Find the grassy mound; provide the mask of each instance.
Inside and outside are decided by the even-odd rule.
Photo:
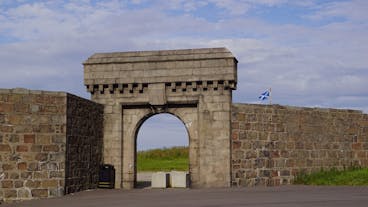
[[[189,151],[188,147],[170,147],[172,148],[155,149],[144,151],[139,151],[137,154],[137,170],[140,171],[172,171],[170,170],[186,171],[188,170],[189,162]]]
[[[302,174],[297,176],[294,182],[295,184],[314,185],[340,185],[359,186],[368,185],[368,168],[352,168],[340,171],[336,169],[332,169],[327,171],[323,170],[319,172],[313,173],[309,175]]]

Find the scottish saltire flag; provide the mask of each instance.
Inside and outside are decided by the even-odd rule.
[[[268,99],[270,95],[270,91],[268,90],[266,90],[266,91],[262,93],[259,97],[260,100],[262,101]]]

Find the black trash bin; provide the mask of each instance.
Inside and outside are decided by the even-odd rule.
[[[99,179],[98,187],[101,188],[108,188],[112,189],[114,188],[115,180],[115,170],[113,165],[105,164],[100,166]]]

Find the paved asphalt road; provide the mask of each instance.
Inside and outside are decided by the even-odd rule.
[[[119,207],[144,206],[161,207],[165,206],[180,207],[198,206],[207,207],[217,207],[228,206],[232,207],[245,206],[249,206],[256,207],[260,206],[267,207],[271,206],[284,207],[308,206],[312,207],[323,206],[332,206],[337,207],[342,206],[357,207],[361,206],[368,207],[368,187],[324,187],[302,186],[283,186],[281,187],[264,187],[242,188],[204,189],[148,189],[126,190],[105,190],[101,189],[77,193],[72,195],[68,195],[61,198],[27,201],[20,203],[8,205],[0,205],[2,207],[99,207]]]

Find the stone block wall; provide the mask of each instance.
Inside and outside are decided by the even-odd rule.
[[[64,195],[66,189],[65,186],[66,169],[70,169],[74,167],[71,162],[66,162],[66,152],[72,155],[86,152],[82,150],[77,152],[68,149],[67,144],[70,140],[75,138],[76,129],[83,131],[78,139],[83,138],[89,140],[82,143],[86,144],[89,141],[94,142],[97,138],[88,139],[87,136],[97,132],[93,130],[87,133],[84,132],[89,129],[94,125],[98,128],[103,123],[97,124],[102,121],[97,115],[95,119],[91,119],[91,114],[99,113],[97,109],[99,105],[73,96],[66,93],[59,92],[34,91],[23,89],[0,89],[0,201],[7,201],[26,200],[30,199],[52,197]],[[84,165],[96,166],[96,160],[100,160],[101,155],[96,147],[102,148],[101,144],[97,145],[92,144],[95,146],[90,152],[95,153],[85,160]],[[83,179],[74,182],[81,182],[89,188],[96,186],[83,181],[84,175],[76,169],[74,177],[79,176]],[[79,110],[83,111],[85,117],[90,118],[80,121],[77,115],[76,121],[67,117],[70,115],[81,114]],[[97,168],[92,173],[94,182]],[[86,113],[86,109],[96,110],[93,112]],[[85,189],[83,185],[75,190]],[[102,135],[96,136],[102,139]],[[83,106],[83,110],[78,108]]]
[[[268,186],[290,184],[298,173],[308,173],[322,169],[335,168],[341,169],[352,166],[368,167],[368,115],[358,111],[348,110],[327,109],[292,107],[273,105],[232,104],[232,133],[231,137],[232,143],[232,181],[234,185],[249,186],[261,185]]]
[[[83,190],[97,188],[99,176],[99,167],[102,163],[103,135],[103,113],[104,107],[91,101],[69,94],[67,96],[67,123],[66,138],[67,136],[66,145],[66,168],[65,193],[71,193]]]
[[[35,198],[41,198],[62,195],[64,191],[65,161],[66,104],[66,94],[55,92],[32,91],[21,89],[12,89],[14,90],[0,89],[0,200],[23,200]]]

